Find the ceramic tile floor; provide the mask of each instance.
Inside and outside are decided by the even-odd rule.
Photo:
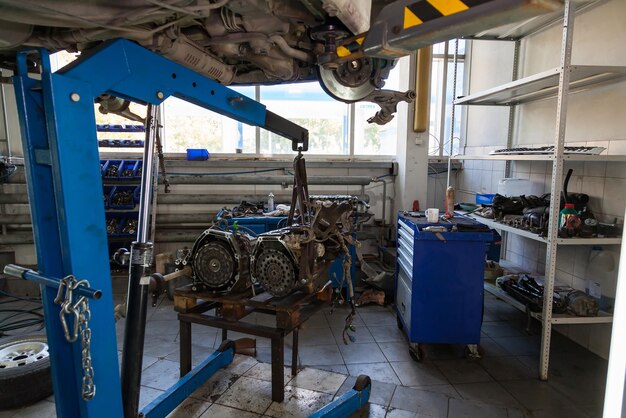
[[[406,338],[396,325],[395,316],[391,308],[374,306],[361,307],[354,323],[357,328],[355,344],[343,345],[341,332],[347,309],[324,309],[304,324],[300,334],[299,373],[295,378],[290,377],[290,368],[285,368],[285,400],[281,405],[270,400],[269,340],[257,339],[257,359],[238,355],[232,365],[219,372],[186,400],[170,417],[304,417],[350,388],[359,374],[368,374],[374,381],[369,405],[354,416],[361,417],[511,418],[524,417],[600,417],[601,413],[607,362],[556,333],[553,338],[551,373],[548,383],[537,380],[539,336],[525,333],[526,316],[491,296],[486,294],[481,346],[484,350],[484,358],[471,362],[463,359],[463,346],[425,345],[426,358],[419,364],[408,355]],[[156,308],[150,308],[143,366],[141,406],[145,406],[178,379],[178,323],[170,301],[165,300]],[[198,364],[220,344],[217,330],[193,325],[193,363]],[[32,406],[18,410],[0,412],[0,418],[42,418],[55,416],[53,399],[49,398]],[[260,324],[271,322],[270,316],[254,314],[247,319]],[[286,365],[291,362],[291,344],[287,338],[285,352]],[[120,347],[124,321],[117,324],[118,343]],[[229,337],[235,339],[244,335],[231,332]]]

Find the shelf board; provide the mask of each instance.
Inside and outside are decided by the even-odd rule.
[[[602,162],[626,162],[626,155],[593,155],[571,154],[565,154],[564,157],[565,162],[570,161],[579,161]]]
[[[522,154],[520,155],[458,155],[450,157],[454,160],[494,160],[517,161],[550,161],[555,159],[554,154]],[[626,162],[626,155],[594,155],[572,154],[565,154],[563,158],[565,162],[572,161],[606,162]]]
[[[472,219],[493,229],[496,229],[538,241],[547,244],[548,240],[532,232],[505,225],[490,219],[483,218],[476,215],[464,213],[461,211],[455,211]],[[622,240],[619,236],[618,238],[557,238],[557,245],[620,245]]]
[[[552,159],[553,155],[545,154],[537,154],[531,155],[525,154],[527,155],[458,155],[450,157],[454,160],[508,160],[513,161],[517,160],[538,161],[546,161]]]
[[[500,106],[510,106],[530,102],[555,96],[558,90],[560,69],[553,69],[527,77],[490,89],[463,97],[454,101],[454,105],[477,105]],[[570,67],[570,92],[574,92],[595,84],[612,82],[626,77],[626,66],[588,66],[578,65]]]
[[[544,14],[519,22],[487,30],[466,38],[468,39],[481,40],[518,40],[523,38],[540,32],[545,29],[563,21],[563,11],[559,10],[551,13]],[[573,3],[577,16],[581,13],[601,3],[604,0],[578,0]]]
[[[541,242],[547,243],[547,239],[529,231],[523,230],[506,225],[500,223],[490,219],[483,218],[479,216],[471,214],[464,215],[475,220],[480,223],[485,225],[493,229],[498,229],[502,231],[508,232]]]
[[[484,281],[484,290],[501,299],[522,312],[526,312],[526,306],[511,296],[503,290],[499,288],[494,284],[490,282]]]
[[[621,238],[557,238],[557,245],[620,245],[622,240]]]
[[[553,313],[551,323],[556,325],[563,324],[587,324],[608,323],[612,323],[613,319],[612,315],[606,312],[600,311],[598,317],[582,317],[566,314],[559,314]],[[522,312],[526,312],[526,306],[522,303],[491,282],[484,281],[484,289],[488,292],[504,301]],[[501,266],[507,270],[512,270],[518,272],[524,271],[508,262],[504,260]],[[531,316],[539,321],[543,321],[542,312],[531,312]]]
[[[557,314],[553,313],[551,323],[556,325],[561,324],[586,324],[609,323],[613,323],[613,315],[600,311],[597,317],[582,317],[566,314]],[[531,316],[540,321],[542,321],[543,317],[542,313],[538,312],[532,312]]]

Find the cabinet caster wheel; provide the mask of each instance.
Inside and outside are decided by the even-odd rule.
[[[484,349],[478,345],[476,344],[469,344],[465,346],[464,351],[464,355],[467,360],[472,361],[480,360],[483,357],[484,353]]]
[[[403,330],[404,327],[399,315],[396,315],[397,326],[399,330]]]
[[[409,353],[411,357],[414,361],[419,362],[423,361],[425,357],[425,355],[424,351],[422,347],[418,345],[414,345],[409,346]]]

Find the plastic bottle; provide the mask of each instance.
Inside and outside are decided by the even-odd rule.
[[[601,247],[593,246],[590,252],[587,261],[587,266],[585,272],[585,277],[587,280],[587,293],[598,300],[601,310],[612,312],[615,302],[616,287],[618,270],[616,264],[614,253],[605,250]]]
[[[579,215],[575,209],[575,205],[570,203],[566,203],[565,208],[561,210],[560,214],[559,223],[559,236],[566,237],[573,237],[577,235],[581,225],[581,221]]]
[[[275,209],[275,201],[274,199],[275,197],[273,193],[269,193],[268,198],[267,207],[267,211],[270,212],[274,211]]]
[[[452,218],[454,215],[454,209],[455,201],[454,203],[455,197],[455,193],[454,188],[450,186],[450,187],[447,188],[446,193],[446,207],[445,216],[448,218]]]

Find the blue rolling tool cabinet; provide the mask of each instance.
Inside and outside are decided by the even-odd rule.
[[[447,222],[428,224],[425,218],[402,214],[398,218],[396,283],[395,290],[398,326],[404,329],[409,340],[410,352],[414,359],[421,360],[424,354],[419,344],[424,343],[447,344],[467,344],[470,356],[478,356],[483,307],[483,277],[486,243],[493,239],[492,233],[468,218],[456,217]],[[427,232],[428,227],[440,227],[442,232]]]

